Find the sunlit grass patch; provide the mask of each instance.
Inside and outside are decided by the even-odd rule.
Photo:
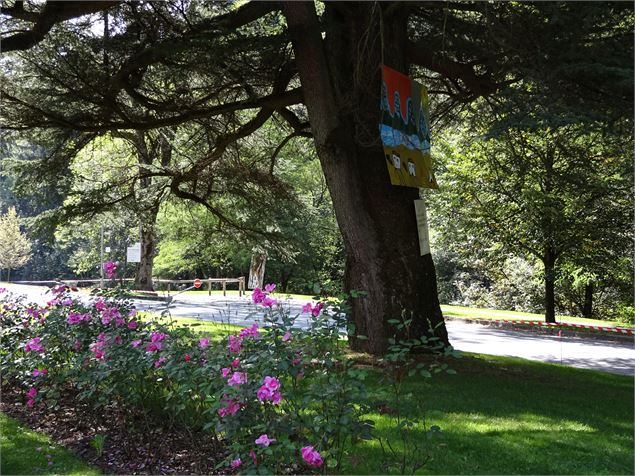
[[[4,475],[56,474],[75,475],[97,475],[102,473],[97,469],[91,467],[80,460],[66,449],[55,444],[44,434],[29,430],[20,425],[16,420],[0,412],[0,458],[1,468],[0,473]]]

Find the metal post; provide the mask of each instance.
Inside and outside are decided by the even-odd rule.
[[[211,296],[212,284],[211,278],[208,278],[208,296],[212,297]]]
[[[226,280],[223,280],[222,282],[223,296],[226,296]]]
[[[100,230],[100,244],[101,242],[100,249],[100,288],[103,289],[104,287],[104,230],[103,225],[101,225]]]

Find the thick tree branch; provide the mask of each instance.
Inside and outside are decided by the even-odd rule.
[[[28,49],[42,41],[53,27],[57,23],[81,16],[106,10],[121,2],[109,0],[105,1],[47,1],[40,13],[24,11],[23,2],[18,2],[12,7],[2,8],[1,13],[6,15],[33,23],[32,29],[9,36],[0,40],[0,47],[3,52]]]
[[[477,75],[470,64],[464,64],[445,58],[440,58],[433,53],[428,46],[410,41],[407,45],[407,53],[411,62],[422,67],[435,72],[451,80],[460,80],[471,92],[476,97],[487,96],[496,92],[504,85],[493,81],[489,74]]]
[[[281,108],[276,111],[291,127],[294,131],[299,132],[305,130],[310,127],[310,122],[301,122],[300,120],[293,112],[286,108]]]
[[[102,132],[120,129],[126,129],[145,130],[168,126],[177,125],[189,121],[242,110],[259,108],[278,109],[293,104],[297,104],[303,101],[303,94],[300,88],[290,90],[274,94],[253,100],[245,100],[232,102],[211,107],[191,110],[177,115],[159,118],[153,117],[132,119],[126,121],[94,122],[92,117],[85,121],[63,116],[55,112],[46,111],[34,105],[20,99],[3,90],[1,95],[7,102],[17,104],[30,110],[38,119],[32,120],[27,124],[2,124],[1,128],[12,129],[27,126],[37,128],[70,128],[78,131],[95,132]]]
[[[271,156],[270,161],[269,174],[273,175],[277,157],[286,144],[292,139],[296,137],[301,137],[312,138],[312,134],[308,131],[304,132],[299,130],[296,130],[290,134],[285,137],[277,146]]]
[[[244,6],[228,13],[193,25],[188,33],[179,38],[169,38],[144,49],[131,56],[120,68],[118,72],[110,79],[115,91],[123,88],[129,77],[153,64],[163,61],[191,46],[193,40],[202,36],[209,37],[210,34],[216,36],[224,32],[234,30],[254,21],[279,8],[279,4],[272,2],[250,2]]]

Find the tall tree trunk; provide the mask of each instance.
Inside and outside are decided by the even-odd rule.
[[[140,254],[140,261],[135,278],[135,289],[153,291],[153,285],[152,277],[153,273],[153,263],[156,250],[156,234],[155,230],[158,207],[153,208],[145,211],[141,220],[140,231],[140,243],[141,247]]]
[[[281,273],[280,284],[282,293],[286,293],[287,291],[288,286],[290,278],[293,274],[293,266],[292,268],[285,270],[284,267]]]
[[[543,259],[545,276],[545,321],[548,323],[556,323],[555,314],[555,253],[553,249],[549,247],[546,247]]]
[[[323,43],[313,2],[286,2],[283,10],[288,23],[317,151],[331,196],[347,254],[345,280],[345,290],[366,291],[366,296],[352,300],[352,317],[356,334],[366,339],[352,337],[351,344],[354,349],[379,354],[387,349],[387,339],[393,331],[387,324],[388,319],[401,317],[402,313],[413,318],[409,334],[414,338],[429,334],[429,328],[444,344],[449,342],[438,299],[435,270],[431,255],[420,256],[414,201],[420,197],[417,189],[391,186],[379,134],[379,98],[381,83],[382,44],[378,38],[383,37],[385,63],[406,73],[408,69],[404,55],[405,48],[406,18],[401,11],[380,3],[327,3],[325,17],[326,39]],[[384,10],[380,21],[379,8]],[[378,30],[383,23],[383,35]]]
[[[594,283],[590,282],[585,285],[584,302],[582,312],[583,317],[589,319],[593,317],[593,303]]]
[[[149,172],[152,164],[158,158],[163,166],[168,166],[171,160],[172,148],[170,141],[173,137],[173,132],[169,129],[158,130],[158,135],[155,140],[147,133],[143,131],[135,131],[134,135],[130,140],[137,150],[140,172],[142,176],[140,180],[139,203],[146,203],[138,210],[140,222],[140,263],[135,278],[135,288],[142,290],[153,290],[152,274],[153,270],[153,262],[156,252],[156,220],[159,209],[160,196],[153,196],[156,192],[152,190],[152,177],[142,175]]]

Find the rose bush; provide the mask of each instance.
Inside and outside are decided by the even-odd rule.
[[[338,302],[307,304],[300,316],[291,316],[272,295],[276,285],[269,285],[263,290],[255,289],[252,298],[258,309],[253,326],[218,338],[202,336],[189,327],[176,325],[173,321],[140,319],[131,301],[101,296],[81,300],[71,295],[65,286],[54,288],[46,306],[29,305],[23,298],[6,293],[0,294],[0,323],[2,327],[0,361],[5,382],[23,388],[25,406],[47,405],[55,408],[63,395],[73,395],[96,411],[106,405],[117,408],[130,425],[160,421],[166,424],[184,423],[193,428],[210,431],[225,442],[228,452],[223,464],[235,471],[261,474],[286,472],[337,471],[349,446],[360,438],[371,438],[372,422],[362,418],[367,411],[364,385],[365,371],[356,368],[345,356],[341,338],[346,326],[346,307]],[[299,318],[306,321],[304,326],[297,325]]]

